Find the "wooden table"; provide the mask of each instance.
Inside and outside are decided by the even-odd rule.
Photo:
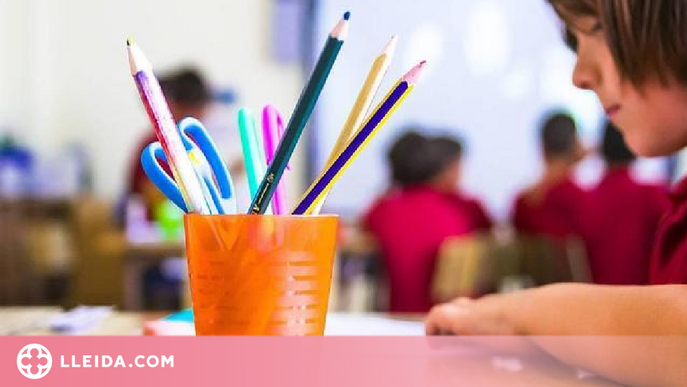
[[[45,307],[0,307],[0,336],[7,335],[22,335],[26,336],[41,335],[56,335],[48,326],[50,320],[64,312],[64,308],[51,306]],[[158,320],[169,313],[163,312],[127,312],[115,311],[100,322],[90,328],[78,333],[78,335],[90,336],[94,335],[105,336],[103,335],[129,336],[142,335],[144,322]]]
[[[436,353],[429,351],[428,356],[424,358],[426,373],[430,379],[435,378],[445,384],[447,380],[455,380],[455,385],[490,385],[508,387],[512,386],[573,387],[619,387],[619,385],[594,376],[580,374],[579,371],[562,364],[549,357],[528,356],[521,358],[500,355],[490,350],[466,346],[457,346],[448,351],[438,347]],[[166,313],[156,312],[119,312],[115,311],[96,326],[80,334],[83,335],[142,335],[143,323],[161,318]],[[55,334],[45,327],[30,326],[38,319],[45,321],[62,312],[61,308],[0,307],[0,334],[2,327],[2,321],[17,320],[25,317],[28,328],[18,333],[25,335],[50,335]],[[335,320],[342,327],[349,323],[351,334],[358,334],[361,325],[368,324],[371,331],[379,330],[380,326],[372,327],[376,324],[388,323],[391,333],[398,331],[394,324],[413,321],[417,322],[419,316],[395,316],[391,318],[381,314],[364,314],[360,315],[338,314],[330,314],[330,320]],[[365,341],[363,345],[368,345],[375,350],[380,350],[379,342]]]

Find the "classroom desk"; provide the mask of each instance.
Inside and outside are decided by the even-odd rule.
[[[436,377],[443,382],[455,380],[455,385],[486,385],[493,386],[592,387],[619,387],[619,385],[569,367],[548,357],[528,356],[521,359],[496,353],[489,349],[465,345],[461,347],[455,347],[448,351],[443,348],[438,348],[435,355],[432,351],[426,359],[426,373],[430,379]],[[370,335],[391,335],[395,334],[422,335],[418,330],[420,316],[392,316],[380,314],[362,314],[330,313],[328,326],[335,326],[336,333],[343,335],[359,335],[363,330]],[[116,311],[90,330],[81,333],[81,335],[126,335],[133,336],[142,334],[142,327],[145,322],[159,319],[166,314],[159,312],[120,312]],[[61,312],[61,308],[49,307],[0,307],[0,320],[5,322],[22,318],[47,320]],[[54,334],[46,328],[27,325],[27,329],[17,333],[24,335],[49,335]],[[376,350],[380,350],[379,346],[372,341],[366,341]]]
[[[177,257],[183,257],[185,253],[185,248],[183,242],[153,242],[149,243],[130,243],[125,246],[123,268],[123,290],[124,294],[123,307],[127,310],[143,310],[143,293],[142,275],[146,268],[159,263],[168,258]]]
[[[0,336],[7,335],[23,335],[27,336],[38,335],[55,335],[46,324],[51,320],[65,311],[60,307],[46,306],[44,307],[0,307]],[[142,335],[142,327],[145,322],[160,319],[169,313],[163,312],[129,312],[115,311],[92,327],[78,334],[88,336],[97,335],[119,335],[131,336]]]

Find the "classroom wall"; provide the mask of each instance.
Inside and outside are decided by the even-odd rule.
[[[394,60],[377,96],[378,101],[398,77],[422,59],[429,61],[420,81],[413,92],[357,158],[331,191],[324,209],[352,219],[360,215],[389,184],[386,152],[393,142],[408,126],[434,134],[448,134],[464,140],[465,148],[460,188],[481,200],[497,220],[505,220],[509,217],[513,200],[520,191],[536,181],[541,173],[542,163],[538,140],[538,130],[543,116],[554,110],[565,109],[576,119],[585,146],[594,147],[601,136],[603,110],[593,92],[576,89],[570,80],[576,59],[561,39],[560,26],[550,6],[541,0],[424,0],[421,7],[416,7],[417,0],[348,0],[344,7],[352,12],[350,32],[319,103],[317,133],[313,144],[315,165],[319,167],[323,165],[374,58],[393,33],[398,34],[399,41]],[[344,6],[339,0],[320,0],[315,17],[315,37],[325,34],[342,11]],[[598,158],[589,158],[578,168],[577,179],[585,186],[593,185],[601,176],[603,165]],[[637,163],[637,176],[653,182],[664,179],[665,163],[659,159]]]
[[[125,48],[125,38],[132,35],[159,71],[184,63],[196,64],[215,86],[235,88],[240,102],[258,111],[264,103],[273,103],[285,113],[290,112],[300,92],[302,73],[299,63],[280,64],[271,56],[272,18],[275,0],[242,1],[238,0],[123,0],[115,2],[79,0],[0,0],[0,41],[4,54],[0,64],[0,127],[10,127],[20,138],[45,155],[53,153],[69,142],[81,142],[93,156],[96,193],[114,198],[122,191],[131,152],[148,128],[147,118],[130,77]],[[292,180],[300,182],[304,147],[300,146]],[[299,184],[291,184],[292,196],[297,196]]]

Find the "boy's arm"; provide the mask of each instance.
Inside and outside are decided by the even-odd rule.
[[[571,284],[558,284],[502,296],[490,296],[476,301],[460,300],[434,308],[427,319],[427,334],[448,333],[469,335],[516,334],[538,336],[532,338],[538,346],[567,363],[627,383],[650,386],[687,385],[687,286],[617,287]],[[545,338],[552,335],[598,336],[646,336],[619,338]],[[659,338],[650,336],[676,336]]]
[[[641,286],[607,286],[576,284],[555,284],[513,295],[515,302],[504,304],[504,318],[511,320],[515,323],[518,332],[527,335],[645,335],[651,336],[666,335],[687,335],[687,285]]]

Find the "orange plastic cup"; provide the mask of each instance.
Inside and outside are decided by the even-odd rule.
[[[337,216],[304,216],[206,215],[188,214],[184,219],[191,292],[195,325],[197,335],[322,335],[324,331],[336,244],[338,221]]]

